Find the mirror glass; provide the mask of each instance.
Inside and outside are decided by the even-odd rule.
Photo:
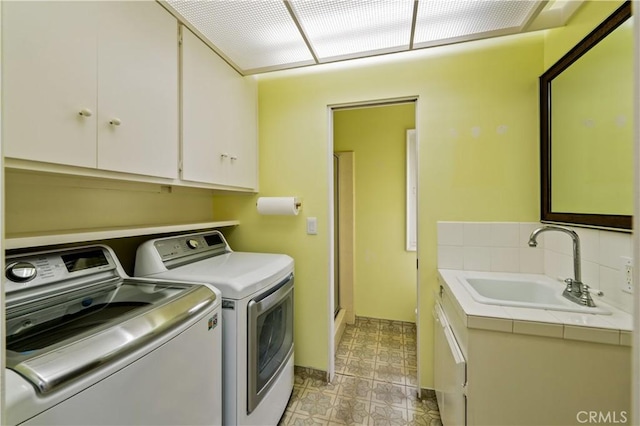
[[[541,108],[542,220],[626,229],[630,229],[633,206],[633,32],[628,1],[541,77]]]

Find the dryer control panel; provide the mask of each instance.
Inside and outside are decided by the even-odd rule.
[[[176,261],[185,260],[194,257],[210,257],[230,252],[231,250],[220,232],[216,231],[209,231],[209,232],[172,237],[156,240],[154,245],[160,257],[165,264],[172,263]]]

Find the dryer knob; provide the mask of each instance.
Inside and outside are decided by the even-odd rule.
[[[189,248],[193,249],[197,249],[199,245],[198,241],[194,239],[188,239],[186,243]]]
[[[36,277],[37,273],[37,269],[33,264],[26,262],[16,262],[7,266],[6,271],[6,277],[10,280],[14,282],[26,282],[31,280]]]

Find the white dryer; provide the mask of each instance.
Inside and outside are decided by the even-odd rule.
[[[209,231],[146,241],[137,249],[135,275],[157,278],[207,283],[221,290],[223,301],[223,425],[276,425],[284,413],[293,388],[294,374],[293,314],[294,260],[287,255],[232,251],[222,234],[217,231]]]
[[[5,421],[10,425],[220,425],[222,420],[221,380],[222,370],[221,328],[219,321],[221,302],[220,292],[208,285],[128,277],[110,248],[97,245],[63,250],[27,253],[6,258],[6,322]]]

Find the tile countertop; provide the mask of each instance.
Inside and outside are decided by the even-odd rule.
[[[631,315],[599,300],[594,296],[596,304],[612,312],[611,315],[604,315],[529,308],[513,307],[477,303],[457,278],[462,277],[491,277],[507,279],[518,278],[554,281],[543,274],[530,274],[495,272],[485,272],[439,269],[440,283],[446,287],[453,296],[454,304],[468,328],[524,334],[627,346],[632,345],[632,327],[633,319]],[[558,290],[562,293],[563,285],[558,283]]]

